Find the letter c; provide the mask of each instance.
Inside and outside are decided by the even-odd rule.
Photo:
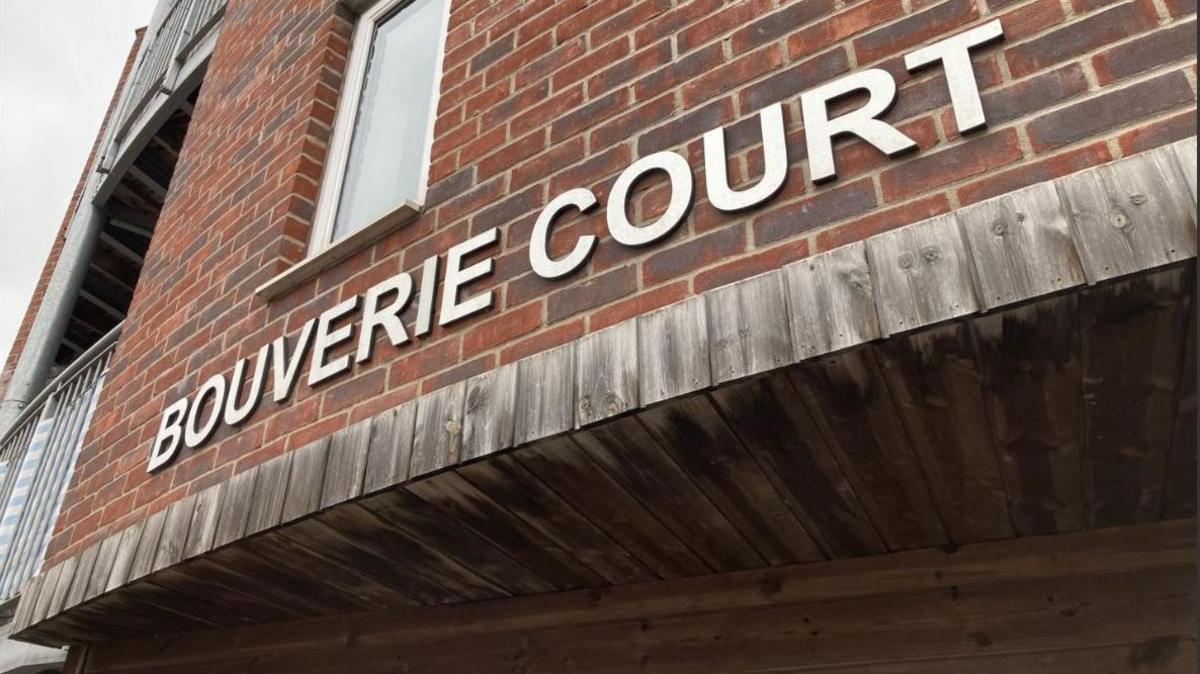
[[[580,237],[570,253],[556,260],[549,257],[548,246],[551,226],[558,215],[568,208],[575,207],[582,213],[586,213],[597,205],[597,199],[591,190],[584,188],[576,188],[560,195],[550,202],[543,210],[535,223],[531,237],[529,249],[529,256],[531,267],[538,276],[548,279],[560,278],[569,274],[585,263],[596,245],[596,236],[588,234]]]

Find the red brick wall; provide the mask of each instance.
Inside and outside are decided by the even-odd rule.
[[[1022,186],[1116,158],[1195,133],[1195,5],[1187,0],[736,0],[454,0],[434,143],[427,210],[413,222],[282,298],[267,303],[252,294],[256,286],[302,255],[352,24],[328,0],[232,1],[142,281],[51,549],[57,558],[182,496],[405,400],[659,306],[807,255]],[[281,333],[291,334],[318,312],[493,225],[503,232],[493,277],[471,289],[496,288],[496,308],[398,349],[382,344],[373,359],[313,391],[303,383],[285,405],[265,401],[252,419],[151,477],[144,468],[162,408]],[[779,100],[786,105],[793,172],[783,192],[760,208],[735,215],[720,215],[706,204],[700,178],[696,205],[684,226],[659,245],[631,251],[605,237],[603,212],[561,220],[554,243],[567,246],[584,230],[602,237],[585,270],[567,279],[546,282],[529,272],[526,247],[533,220],[546,201],[571,186],[593,187],[602,201],[617,173],[636,157],[664,148],[682,148],[697,171],[702,165],[698,137],[712,127],[730,123],[731,175],[752,181],[760,167],[756,111]],[[807,182],[797,100],[801,90],[871,64],[888,69],[902,83],[899,101],[886,117],[919,142],[919,153],[890,160],[858,141],[838,144],[839,179],[817,188]],[[963,139],[956,134],[940,69],[905,74],[900,57],[914,47],[1001,16],[1008,38],[978,51],[975,60],[990,128]],[[650,217],[665,206],[665,185],[647,180],[637,192],[630,213]]]
[[[68,226],[75,213],[110,118],[119,99],[119,94],[133,66],[145,29],[141,28],[135,31],[135,36],[120,74],[116,88],[107,108],[98,132],[76,185],[57,234],[47,257],[19,328],[0,374],[0,400],[4,397],[24,346],[63,246]]]

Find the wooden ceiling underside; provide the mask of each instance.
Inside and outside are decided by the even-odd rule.
[[[169,565],[29,628],[20,636],[46,643],[137,637],[419,605],[444,604],[793,565],[825,560],[1194,517],[1196,424],[1194,263],[1190,263],[889,339],[707,390],[422,478],[234,542],[178,564]],[[108,569],[126,548],[129,566],[171,544],[183,558],[193,539],[173,532],[169,511],[135,532],[144,541],[89,549],[68,572],[87,579],[86,565]],[[296,455],[290,471],[256,478],[291,482],[275,508],[290,509],[290,493],[325,494],[345,467],[324,450]],[[317,472],[304,468],[310,459],[321,462]]]

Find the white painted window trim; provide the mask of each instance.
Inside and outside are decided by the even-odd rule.
[[[413,0],[379,0],[363,11],[357,19],[351,43],[348,61],[318,195],[306,256],[310,260],[338,244],[332,238],[359,106],[376,25],[395,10],[400,11]],[[422,156],[422,163],[416,203],[404,202],[394,211],[379,218],[393,226],[410,221],[422,208],[427,189],[434,129],[436,120],[451,2],[446,1],[441,26],[440,44],[437,53],[430,102],[431,107]],[[375,223],[370,223],[360,229],[379,233]],[[356,232],[352,232],[341,239],[353,238]],[[412,211],[405,215],[396,211]]]

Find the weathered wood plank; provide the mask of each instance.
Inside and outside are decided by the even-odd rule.
[[[708,569],[702,560],[604,472],[598,469],[572,440],[564,437],[546,440],[518,451],[513,455],[521,465],[546,485],[552,485],[555,492],[581,513],[585,513],[593,523],[659,577],[668,578],[707,573]]]
[[[280,522],[292,464],[293,453],[289,452],[259,464],[255,479],[245,533],[248,536],[277,526]]]
[[[535,440],[571,430],[574,426],[575,412],[575,357],[573,344],[567,344],[517,361],[517,375],[514,417],[513,442],[518,446]]]
[[[887,386],[920,464],[950,539],[957,544],[1011,538],[1014,533],[1008,498],[989,426],[988,413],[982,390],[982,378],[971,333],[965,324],[952,323],[905,337],[899,337],[873,346]]]
[[[61,569],[55,585],[52,589],[50,602],[47,608],[47,616],[56,616],[64,610],[64,606],[74,574],[75,569],[79,561],[78,557],[71,557],[60,563]]]
[[[1042,183],[961,209],[957,214],[974,261],[980,303],[988,310],[1084,284],[1085,278],[1071,237],[1069,219],[1053,183]]]
[[[367,419],[335,432],[330,438],[325,475],[320,494],[320,508],[326,508],[357,497],[362,494],[371,430],[371,421]]]
[[[1064,296],[981,317],[971,323],[977,346],[990,425],[1010,501],[1017,533],[1024,536],[1078,531],[1086,526],[1086,500],[1083,482],[1083,407],[1076,296]]]
[[[417,405],[416,401],[409,401],[393,409],[372,417],[366,465],[363,483],[363,493],[370,493],[399,484],[408,478],[414,435],[414,429]]]
[[[1080,298],[1080,318],[1086,439],[1085,453],[1091,500],[1091,526],[1107,526],[1154,521],[1163,515],[1167,460],[1175,419],[1175,392],[1178,385],[1189,314],[1186,299],[1195,280],[1190,267],[1124,281],[1094,289]]]
[[[47,618],[52,596],[60,574],[64,567],[60,563],[43,572],[36,593],[21,596],[21,601],[27,603],[27,607],[23,608],[18,605],[14,619],[20,618],[23,624],[18,624],[19,627],[38,624]]]
[[[577,403],[575,426],[580,428],[623,413],[638,407],[638,379],[639,375],[637,329],[637,321],[629,320],[585,336],[576,342],[575,384]]]
[[[858,349],[816,359],[788,372],[863,506],[890,551],[946,544],[945,532],[918,463],[905,434],[876,363],[868,349]]]
[[[101,543],[84,592],[83,601],[87,601],[104,593],[108,578],[111,573],[115,557],[120,541],[120,534],[105,537]]]
[[[252,597],[279,609],[303,616],[328,615],[365,610],[371,608],[343,590],[333,588],[304,573],[289,559],[287,564],[281,564],[279,559],[263,557],[250,550],[248,546],[228,546],[204,558],[205,577],[222,588],[240,593],[243,597]]]
[[[649,580],[655,576],[628,551],[607,535],[547,485],[539,480],[512,456],[494,456],[488,461],[460,467],[457,472],[474,486],[497,502],[504,503],[506,508],[529,526],[540,531],[563,549],[569,551],[608,582],[616,584]]]
[[[292,455],[291,468],[283,503],[280,523],[284,524],[308,515],[320,509],[320,505],[328,458],[329,438],[322,438],[288,453]]]
[[[360,501],[363,506],[408,535],[444,556],[457,561],[464,567],[493,583],[506,594],[523,594],[552,591],[555,587],[533,571],[460,524],[439,516],[437,510],[407,490],[393,490]]]
[[[33,618],[40,595],[47,580],[47,574],[41,574],[31,578],[24,584],[16,610],[11,621],[13,633],[19,633],[34,624]]]
[[[120,539],[113,561],[111,570],[105,584],[104,591],[109,592],[126,584],[133,563],[137,548],[145,523],[144,521],[138,521],[122,530],[119,535]]]
[[[508,364],[472,378],[466,382],[462,460],[473,460],[513,446],[514,413],[516,402],[517,364]]]
[[[128,582],[132,582],[147,575],[153,571],[159,543],[166,518],[166,509],[154,513],[147,518],[129,571]]]
[[[224,489],[228,483],[221,483],[196,493],[193,515],[184,547],[183,557],[186,560],[212,550],[219,516],[225,505],[223,499]]]
[[[1196,348],[1197,314],[1196,298],[1193,293],[1190,304],[1191,316],[1187,322],[1187,335],[1184,356],[1179,374],[1180,380],[1176,394],[1174,428],[1167,473],[1165,517],[1170,518],[1190,518],[1196,516],[1197,480],[1197,453],[1200,443],[1197,438],[1197,371]]]
[[[711,386],[711,375],[704,299],[699,297],[671,305],[656,311],[637,317],[639,377],[639,397],[641,405],[645,406]]]
[[[970,267],[971,262],[959,231],[956,217],[953,212],[868,238],[866,244],[882,333],[885,337],[978,311]]]
[[[1088,282],[1094,283],[1192,257],[1196,254],[1196,227],[1194,204],[1189,202],[1190,191],[1174,162],[1163,154],[1143,153],[1119,162],[1094,168],[1059,179],[1057,185],[1072,217],[1072,233]]]
[[[166,508],[166,515],[152,570],[157,571],[176,564],[182,560],[188,531],[192,518],[196,496],[192,494],[175,501]]]
[[[783,270],[787,291],[788,313],[795,361],[837,351],[881,337],[870,268],[867,261],[865,244],[860,241],[789,264]]]
[[[577,444],[615,481],[638,500],[716,572],[765,567],[765,561],[736,529],[650,435],[643,425],[635,417],[626,417],[572,436]]]
[[[507,509],[476,488],[455,472],[451,471],[409,485],[408,490],[441,512],[443,517],[463,525],[559,589],[572,589],[602,584],[600,577],[539,531],[509,513]]]
[[[710,359],[713,383],[718,384],[780,367],[793,361],[788,317],[782,275],[777,272],[770,272],[704,293]]]
[[[425,604],[435,604],[496,598],[505,594],[500,588],[471,569],[433,550],[420,539],[412,536],[378,514],[356,503],[353,507],[329,510],[303,529],[285,531],[286,535],[321,555]]]
[[[414,478],[457,463],[461,453],[463,416],[465,392],[465,382],[460,382],[420,397],[417,402],[413,446],[409,477]]]
[[[780,493],[785,495],[788,503],[826,556],[833,558],[883,553],[886,549],[811,416],[785,374],[778,373],[716,390],[710,395],[735,434],[755,459]]]
[[[254,495],[254,485],[258,471],[258,465],[250,468],[232,476],[225,484],[221,507],[213,540],[212,547],[218,548],[240,539],[245,535]]]
[[[1193,205],[1197,203],[1197,136],[1193,136],[1176,142],[1155,151],[1167,153],[1173,156],[1191,194]]]
[[[657,440],[725,516],[743,535],[768,564],[774,565],[823,559],[823,556],[808,533],[784,500],[720,417],[709,400],[701,395],[673,401],[641,412],[638,416]]]
[[[68,610],[82,603],[86,595],[87,587],[95,561],[99,553],[101,543],[96,543],[86,549],[78,555],[78,560],[72,580],[64,602],[64,609]]]
[[[563,627],[722,613],[745,616],[770,606],[828,606],[856,598],[889,597],[891,610],[905,617],[898,625],[912,623],[912,616],[980,616],[981,604],[970,600],[988,586],[987,595],[1003,601],[992,610],[1011,619],[1024,608],[1003,597],[1012,587],[1054,612],[1067,608],[1072,617],[1059,613],[1064,638],[1079,638],[1072,619],[1089,606],[1075,603],[1078,584],[1067,582],[1068,597],[1045,588],[1063,578],[1090,578],[1102,596],[1113,575],[1139,570],[1158,579],[1192,572],[1196,531],[1193,522],[1174,522],[968,545],[954,550],[937,548],[823,564],[803,565],[611,588],[598,592],[590,590],[461,605],[452,610],[418,608],[391,612],[316,619],[284,626],[270,625],[184,634],[159,641],[126,641],[103,646],[92,661],[95,673],[125,671],[138,667],[175,672],[190,664],[223,662],[225,658],[254,658],[296,649],[312,652],[347,646],[347,659],[360,646],[389,644],[393,650],[383,662],[395,668],[395,655],[426,644],[452,655],[460,649],[438,641],[450,635],[469,645],[494,637],[519,650],[529,642],[521,635],[548,629],[534,642],[549,646],[560,641]],[[858,629],[877,630],[886,626],[879,613],[848,607],[843,615],[857,621]],[[961,621],[955,632],[956,648],[979,648],[994,655],[1000,642],[985,647],[964,634]],[[792,631],[779,642],[791,646],[807,624],[797,618],[776,624]],[[947,609],[913,613],[912,601],[944,601]],[[644,643],[662,632],[643,622],[640,636],[621,645]],[[1121,594],[1136,597],[1138,583],[1127,583]],[[711,631],[706,638],[727,646],[740,642],[729,637],[714,640]],[[862,632],[856,632],[855,652],[862,658]],[[1168,582],[1157,586],[1179,595],[1181,589]],[[1125,618],[1135,622],[1142,613],[1133,610]],[[511,669],[512,659],[499,663]],[[1125,627],[1120,621],[1109,628]]]
[[[352,597],[361,605],[373,609],[389,608],[417,603],[414,598],[388,584],[381,583],[359,569],[354,563],[348,564],[335,560],[348,558],[365,560],[363,566],[376,566],[380,564],[378,557],[367,558],[354,547],[344,542],[339,546],[323,545],[316,551],[298,542],[280,529],[267,535],[247,540],[243,545],[248,550],[265,559],[287,559],[293,570],[329,588]],[[394,585],[413,576],[415,572],[400,559],[390,564],[389,581]],[[305,520],[287,530],[301,532],[294,538],[309,540],[313,531],[326,532],[328,527],[315,521]],[[407,587],[412,583],[403,583]]]

